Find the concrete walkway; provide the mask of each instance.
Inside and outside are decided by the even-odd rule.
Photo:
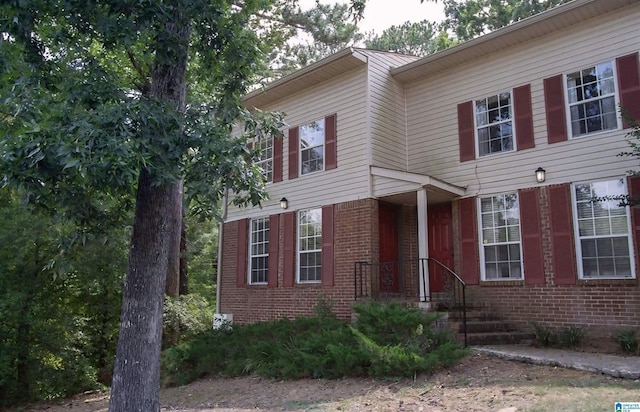
[[[558,366],[609,375],[615,377],[631,379],[640,379],[640,356],[622,356],[606,354],[578,352],[568,350],[544,348],[537,348],[526,345],[498,345],[494,346],[472,346],[471,350],[478,353],[494,356],[505,359],[541,365]]]

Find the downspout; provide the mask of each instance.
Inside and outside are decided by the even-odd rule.
[[[227,213],[228,189],[225,184],[222,200],[223,200],[222,207],[222,214],[220,224],[219,222],[218,239],[217,264],[216,289],[216,309],[215,313],[220,315],[220,287],[221,279],[223,248],[223,230],[225,221],[227,217]]]

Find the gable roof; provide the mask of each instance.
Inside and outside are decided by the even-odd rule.
[[[367,63],[367,56],[354,48],[347,48],[272,82],[264,87],[253,91],[247,94],[243,99],[243,103],[248,109],[261,108],[268,104],[311,86],[333,78]]]
[[[640,4],[638,0],[576,0],[553,8],[520,21],[434,54],[425,57],[419,60],[392,69],[391,73],[394,78],[405,83],[413,81],[460,65],[470,61],[528,41],[614,11],[628,6]]]

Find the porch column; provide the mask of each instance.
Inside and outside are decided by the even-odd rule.
[[[429,288],[429,278],[427,261],[421,260],[428,257],[428,229],[427,206],[427,192],[424,188],[417,191],[417,196],[418,252],[418,257],[421,259],[418,266],[419,274],[419,280],[420,302],[427,307],[430,305],[429,298],[430,293]]]

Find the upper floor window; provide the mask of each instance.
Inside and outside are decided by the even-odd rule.
[[[475,101],[475,110],[476,128],[479,156],[483,156],[495,153],[510,151],[514,150],[514,142],[512,118],[513,118],[512,100],[510,92],[504,92],[499,94],[491,96]]]
[[[311,282],[320,282],[322,278],[322,209],[317,209],[305,210],[299,212],[298,238],[298,279],[300,283]]]
[[[299,130],[300,170],[301,175],[324,170],[324,157],[325,135],[325,119],[321,119],[304,125],[300,126]]]
[[[634,277],[632,253],[633,250],[628,207],[619,205],[621,201],[607,198],[626,196],[626,185],[624,179],[604,181],[580,183],[573,185],[573,194],[577,257],[580,277],[585,279],[600,278],[630,278]]]
[[[255,143],[255,147],[260,150],[259,159],[256,163],[262,170],[264,175],[267,182],[273,182],[273,161],[274,137],[268,137],[266,138],[257,140]]]
[[[269,218],[266,217],[262,218],[251,219],[250,232],[249,257],[249,284],[266,284],[268,280],[269,241]]]
[[[484,280],[505,280],[522,279],[523,275],[521,249],[520,216],[518,196],[515,192],[480,199],[481,240],[482,246],[481,251]]]
[[[618,128],[616,98],[616,89],[614,75],[614,66],[612,61],[608,61],[566,75],[566,83],[572,136],[576,137],[596,132]]]

